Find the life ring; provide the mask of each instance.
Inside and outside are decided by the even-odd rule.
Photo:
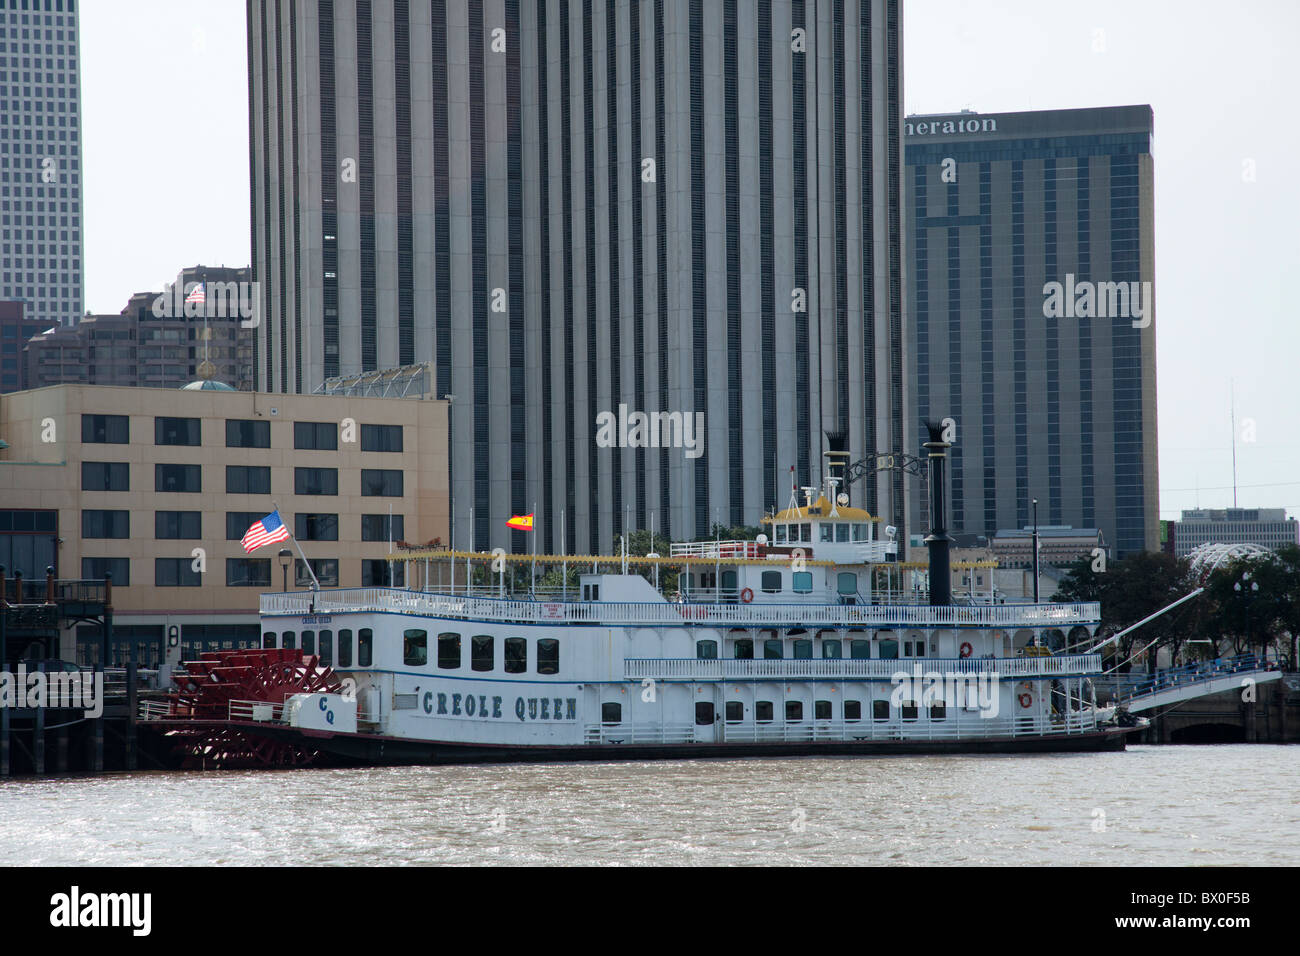
[[[1019,703],[1022,708],[1029,708],[1032,704],[1033,700],[1032,695],[1026,692],[1024,692],[1019,695]]]
[[[969,658],[973,652],[973,646],[968,642],[963,642],[960,648],[959,653],[961,658]]]
[[[754,595],[752,588],[746,587],[740,593],[740,597],[743,603],[747,604],[752,602]]]

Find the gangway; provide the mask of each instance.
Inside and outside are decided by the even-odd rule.
[[[1279,680],[1283,672],[1274,665],[1261,660],[1252,654],[1159,670],[1155,674],[1115,675],[1095,680],[1098,690],[1111,689],[1114,693],[1114,703],[1136,713],[1209,695],[1242,689],[1252,683],[1256,685]]]

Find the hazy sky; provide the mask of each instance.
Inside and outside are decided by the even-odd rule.
[[[1292,115],[1300,80],[1294,43],[1300,36],[1300,5],[1291,0],[1244,0],[1231,4],[1186,0],[904,0],[905,112],[1004,111],[1151,103],[1155,115],[1156,283],[1161,516],[1174,518],[1182,507],[1232,505],[1230,381],[1235,381],[1239,502],[1242,506],[1281,506],[1300,513],[1300,308],[1284,304],[1285,289],[1300,280],[1300,128]],[[86,304],[91,312],[117,313],[132,292],[156,288],[189,264],[246,266],[249,261],[248,133],[244,3],[240,0],[82,0],[82,26]]]

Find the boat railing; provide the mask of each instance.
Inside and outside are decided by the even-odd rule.
[[[927,659],[769,659],[628,658],[624,662],[624,677],[628,680],[658,679],[663,680],[836,679],[855,678],[889,680],[899,674],[911,676],[919,670],[922,675],[969,675],[990,674],[999,679],[1030,679],[1100,673],[1101,655],[1063,655],[1050,657]]]
[[[538,601],[372,587],[262,594],[262,615],[323,615],[335,613],[391,612],[453,618],[524,623],[559,623],[604,625],[680,625],[684,623],[755,628],[789,626],[895,627],[918,626],[945,627],[1057,627],[1098,623],[1101,611],[1097,603],[956,606],[768,603],[620,602]]]

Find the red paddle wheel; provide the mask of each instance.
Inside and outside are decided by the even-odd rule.
[[[184,670],[171,675],[176,688],[169,697],[168,733],[184,756],[183,766],[191,768],[251,768],[303,766],[312,762],[319,753],[292,741],[275,739],[256,732],[256,717],[261,705],[281,706],[290,695],[301,693],[339,693],[343,685],[329,666],[322,667],[317,656],[294,649],[247,649],[204,653],[198,661],[183,662]],[[273,710],[260,716],[279,718],[279,713]],[[193,721],[193,727],[178,726],[175,722]]]

